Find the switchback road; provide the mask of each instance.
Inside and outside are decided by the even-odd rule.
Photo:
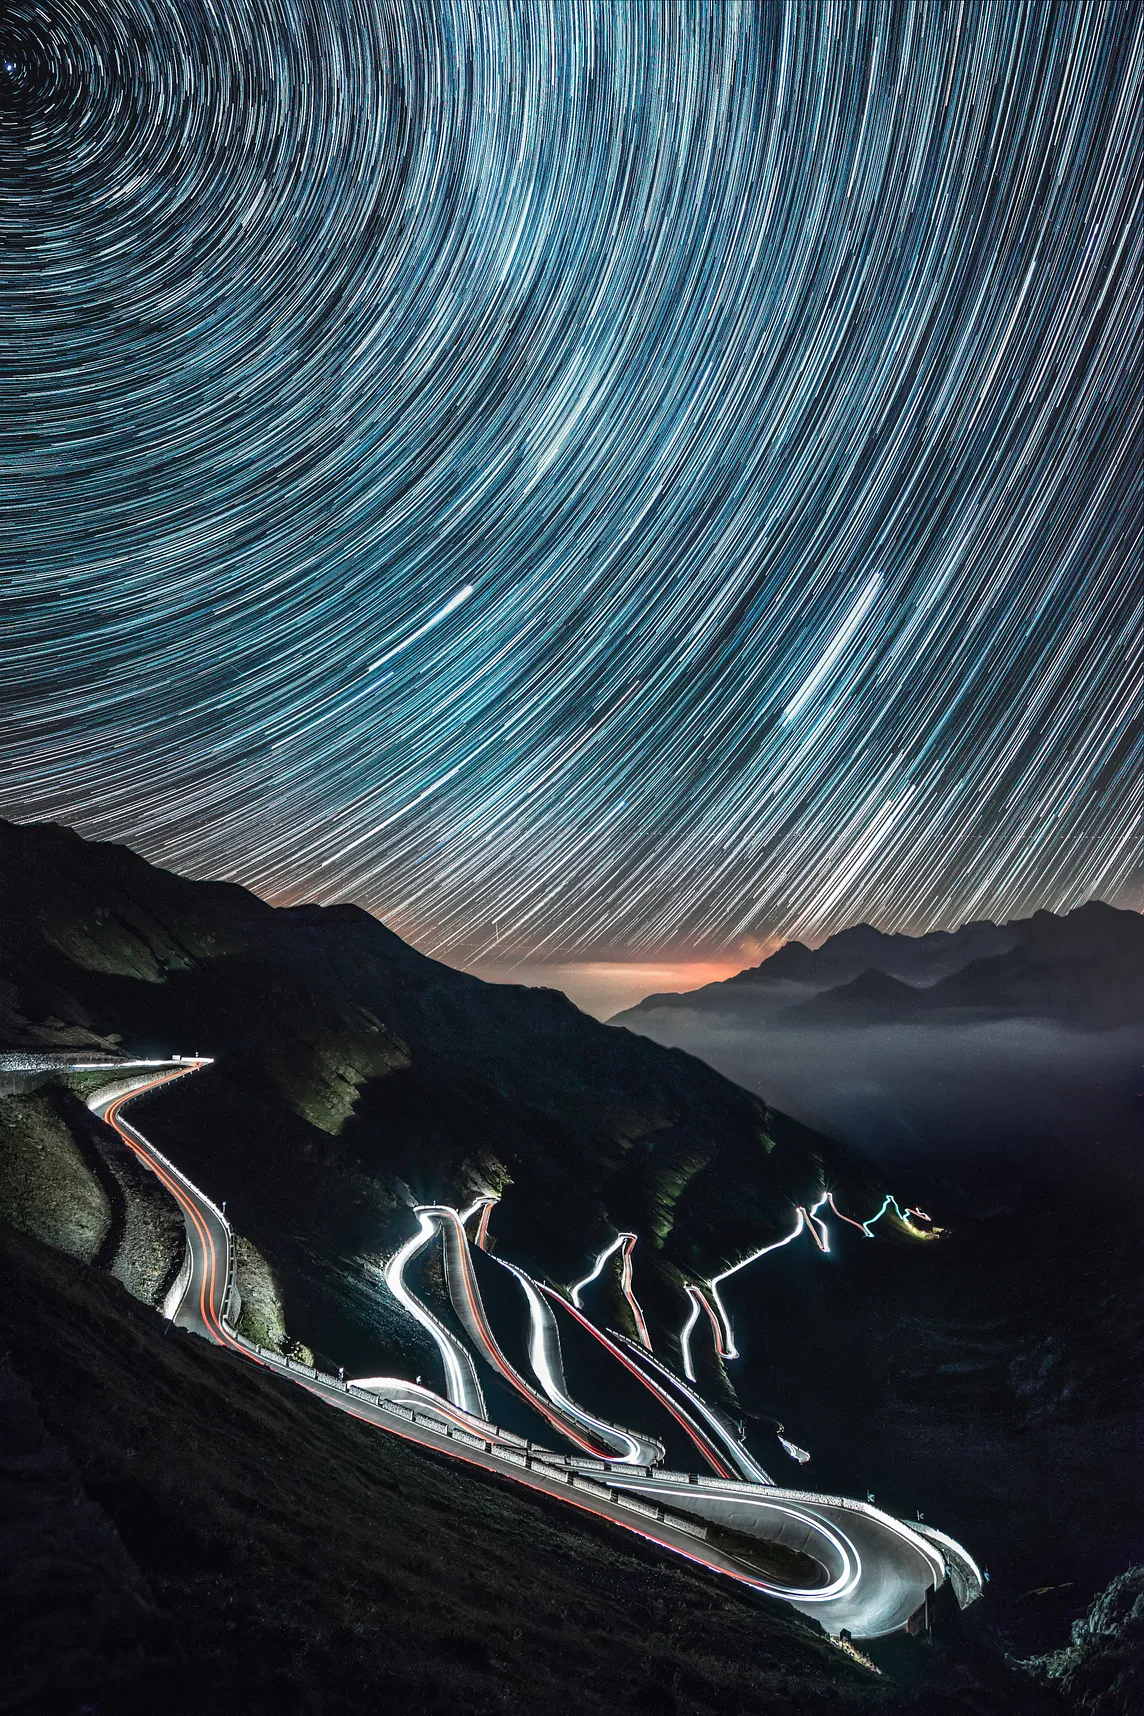
[[[399,1378],[372,1377],[349,1384],[255,1346],[238,1334],[232,1233],[223,1211],[125,1119],[122,1111],[134,1097],[197,1070],[197,1062],[129,1074],[89,1098],[89,1104],[169,1190],[184,1214],[188,1258],[166,1308],[177,1324],[284,1375],[331,1406],[404,1438],[558,1498],[752,1588],[783,1598],[819,1621],[828,1633],[871,1639],[903,1629],[948,1577],[963,1607],[981,1594],[981,1575],[970,1555],[952,1540],[902,1522],[866,1503],[775,1487],[742,1449],[746,1469],[729,1472],[730,1438],[695,1390],[636,1345],[607,1336],[559,1294],[512,1268],[526,1291],[532,1323],[531,1359],[540,1385],[539,1393],[510,1365],[492,1332],[472,1268],[464,1215],[441,1204],[418,1212],[421,1230],[398,1256],[406,1260],[439,1229],[445,1237],[450,1290],[463,1326],[482,1356],[525,1393],[553,1427],[584,1452],[566,1455],[538,1446],[488,1423],[476,1370],[464,1344],[403,1287],[403,1264],[394,1272],[398,1299],[432,1332],[445,1360],[450,1399]],[[626,1363],[681,1416],[693,1420],[694,1437],[722,1478],[658,1470],[663,1448],[592,1416],[570,1399],[560,1359],[558,1337],[544,1298],[573,1312],[612,1355]],[[802,1586],[779,1583],[724,1547],[729,1532],[736,1547],[751,1538],[776,1541],[812,1557],[822,1569],[820,1579]],[[481,1208],[480,1238],[487,1226],[488,1209]]]

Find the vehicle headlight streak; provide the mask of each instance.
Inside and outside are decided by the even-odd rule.
[[[719,1285],[768,1254],[788,1245],[806,1229],[819,1250],[825,1253],[830,1251],[829,1235],[825,1222],[818,1213],[827,1202],[838,1217],[873,1239],[872,1227],[892,1208],[907,1229],[919,1237],[929,1237],[909,1219],[915,1215],[928,1222],[930,1218],[918,1208],[903,1210],[892,1194],[887,1194],[877,1213],[863,1221],[845,1215],[838,1209],[832,1192],[827,1191],[811,1206],[796,1206],[795,1225],[786,1236],[761,1248],[709,1280],[705,1290],[693,1283],[684,1286],[690,1302],[690,1310],[679,1337],[684,1371],[689,1380],[696,1381],[692,1351],[692,1336],[702,1310],[706,1312],[711,1324],[716,1354],[721,1359],[733,1359],[739,1356],[728,1311],[719,1291]]]
[[[731,1267],[710,1279],[708,1289],[718,1314],[722,1341],[720,1357],[731,1359],[738,1357],[738,1350],[735,1344],[730,1318],[719,1292],[719,1285],[764,1256],[791,1243],[802,1232],[806,1222],[806,1211],[800,1206],[796,1214],[796,1222],[791,1232],[783,1238],[762,1247]]]
[[[570,1292],[572,1303],[578,1307],[582,1307],[582,1294],[584,1289],[599,1278],[608,1259],[612,1257],[628,1235],[619,1233],[607,1247],[600,1252],[589,1274],[572,1286]]]
[[[542,1290],[552,1302],[561,1306],[598,1342],[649,1390],[681,1427],[720,1478],[731,1479],[733,1474],[715,1440],[673,1401],[670,1391],[648,1374],[648,1365],[662,1371],[662,1367],[643,1349],[619,1335],[614,1339],[594,1325],[587,1316],[554,1288],[545,1285]],[[631,1348],[630,1353],[624,1351],[617,1341]]]
[[[442,1224],[444,1232],[446,1274],[451,1300],[467,1332],[484,1357],[517,1392],[559,1431],[594,1458],[607,1459],[614,1457],[614,1447],[617,1441],[624,1458],[630,1457],[627,1451],[632,1440],[627,1432],[603,1425],[589,1433],[598,1436],[595,1442],[585,1438],[578,1428],[588,1416],[576,1408],[567,1413],[554,1400],[551,1404],[525,1381],[503,1352],[490,1325],[473,1269],[464,1222],[460,1213],[450,1206],[434,1205],[417,1212]],[[600,1446],[601,1437],[606,1445]]]
[[[700,1315],[703,1303],[698,1289],[689,1283],[684,1289],[691,1302],[691,1309],[680,1334],[680,1346],[685,1374],[692,1381],[696,1380],[691,1355],[691,1336]],[[715,1335],[718,1340],[718,1329],[716,1324]]]
[[[642,1310],[634,1294],[632,1279],[632,1254],[638,1237],[634,1232],[626,1231],[620,1233],[598,1256],[590,1273],[570,1288],[570,1296],[573,1304],[580,1309],[583,1304],[582,1295],[584,1289],[600,1277],[606,1263],[617,1251],[621,1250],[621,1289],[632,1312],[640,1342],[650,1351],[652,1344]]]
[[[433,1315],[410,1294],[402,1277],[407,1263],[445,1222],[454,1232],[461,1279],[455,1283],[446,1248],[447,1273],[458,1313],[494,1367],[559,1430],[596,1457],[641,1464],[656,1463],[663,1453],[632,1433],[589,1414],[571,1399],[563,1374],[558,1331],[538,1286],[519,1266],[495,1259],[518,1280],[525,1294],[530,1316],[529,1359],[545,1396],[558,1416],[554,1416],[502,1353],[489,1324],[469,1259],[466,1224],[481,1211],[475,1244],[482,1245],[497,1194],[483,1194],[462,1211],[443,1205],[419,1209],[420,1231],[393,1257],[384,1274],[396,1297],[431,1333],[445,1362],[449,1398],[455,1405],[484,1418],[483,1395],[479,1409],[472,1407],[472,1388],[480,1389],[470,1357]],[[719,1358],[738,1358],[730,1317],[718,1286],[765,1256],[792,1243],[805,1229],[821,1252],[830,1251],[829,1232],[819,1212],[828,1202],[834,1213],[871,1239],[873,1227],[891,1207],[908,1228],[911,1214],[929,1220],[920,1210],[905,1211],[889,1193],[874,1216],[862,1221],[844,1215],[828,1190],[812,1205],[797,1205],[792,1230],[710,1279],[705,1289],[693,1283],[685,1285],[691,1308],[679,1338],[686,1382],[696,1383],[691,1337],[702,1310],[707,1314]],[[619,1357],[619,1351],[582,1314],[583,1289],[599,1278],[608,1260],[620,1250],[625,1267],[621,1278],[626,1298],[636,1314],[646,1361],[663,1371],[651,1355],[646,1325],[631,1290],[630,1259],[636,1235],[622,1231],[597,1257],[591,1271],[571,1288],[569,1308]],[[749,1481],[769,1485],[774,1481],[730,1433],[700,1395],[678,1378],[664,1371]],[[582,1441],[573,1426],[612,1445],[610,1450]],[[651,1387],[641,1367],[624,1360]],[[679,1416],[657,1387],[664,1403]],[[546,1287],[548,1298],[560,1297]]]
[[[732,1436],[720,1418],[694,1389],[690,1388],[650,1353],[641,1352],[634,1344],[628,1342],[633,1354],[638,1354],[637,1369],[641,1372],[650,1369],[658,1373],[673,1388],[683,1395],[692,1410],[708,1428],[708,1432],[721,1447],[724,1455],[748,1482],[768,1486],[773,1485],[773,1480],[754,1458],[744,1444]],[[645,1374],[644,1381],[651,1381]]]
[[[686,1284],[685,1291],[691,1303],[691,1309],[680,1335],[680,1344],[685,1374],[691,1382],[696,1380],[691,1351],[691,1336],[701,1313],[705,1312],[711,1328],[713,1344],[718,1358],[730,1357],[725,1341],[723,1324],[704,1290],[694,1284]]]
[[[488,1230],[491,1214],[497,1200],[493,1197],[484,1200],[475,1238],[476,1245],[481,1249],[485,1249],[488,1237]]]
[[[463,1227],[467,1225],[474,1215],[480,1212],[480,1217],[474,1242],[479,1249],[485,1249],[488,1233],[488,1228],[492,1210],[499,1201],[499,1193],[483,1193],[459,1214]]]
[[[657,1464],[663,1459],[662,1446],[655,1447],[616,1426],[603,1422],[576,1405],[567,1394],[560,1352],[558,1331],[553,1313],[525,1272],[510,1263],[501,1264],[516,1277],[523,1289],[529,1306],[531,1323],[529,1352],[530,1362],[548,1398],[598,1439],[619,1440],[621,1446],[620,1463]]]
[[[440,1225],[436,1216],[424,1211],[418,1213],[419,1230],[392,1258],[383,1271],[384,1279],[392,1294],[413,1319],[428,1331],[438,1349],[445,1369],[447,1394],[452,1403],[478,1418],[487,1419],[487,1408],[472,1359],[452,1334],[407,1288],[404,1281],[404,1271],[413,1258],[436,1234]]]
[[[761,1578],[751,1581],[760,1589],[802,1603],[828,1602],[853,1592],[862,1577],[862,1561],[857,1548],[845,1533],[814,1515],[764,1496],[736,1495],[736,1501],[745,1506],[771,1511],[804,1527],[811,1538],[819,1538],[826,1544],[828,1553],[838,1568],[833,1578],[821,1587],[799,1588],[779,1585]],[[625,1479],[622,1489],[662,1496],[662,1489]],[[814,1559],[822,1561],[822,1555],[815,1555]]]
[[[190,1267],[185,1293],[198,1289],[179,1311],[180,1323],[264,1368],[275,1369],[331,1405],[401,1436],[407,1435],[391,1415],[402,1406],[417,1429],[408,1435],[474,1465],[487,1465],[528,1486],[552,1494],[757,1589],[821,1611],[824,1624],[869,1627],[861,1636],[883,1636],[903,1626],[925,1588],[942,1585],[946,1557],[959,1568],[968,1592],[954,1591],[961,1604],[981,1595],[981,1571],[957,1542],[929,1528],[913,1529],[865,1503],[789,1490],[758,1491],[767,1475],[740,1463],[749,1489],[738,1483],[706,1484],[690,1473],[665,1473],[654,1480],[623,1476],[624,1461],[608,1460],[613,1475],[604,1482],[618,1491],[647,1494],[717,1522],[738,1508],[766,1509],[798,1526],[801,1548],[813,1541],[828,1572],[828,1585],[809,1589],[778,1585],[751,1572],[744,1562],[715,1548],[699,1551],[692,1537],[680,1541],[682,1522],[658,1508],[661,1526],[644,1529],[585,1495],[582,1475],[577,1488],[554,1491],[553,1479],[561,1474],[571,1485],[575,1462],[533,1445],[417,1384],[390,1377],[363,1378],[351,1384],[274,1356],[241,1335],[231,1326],[233,1234],[222,1210],[121,1117],[123,1104],[206,1063],[189,1056],[172,1076],[132,1079],[88,1096],[89,1106],[106,1117],[126,1146],[156,1174],[183,1210]],[[656,1371],[717,1429],[721,1428],[704,1403],[639,1345],[621,1336],[630,1358],[561,1294],[526,1277],[534,1332],[549,1326],[540,1296],[559,1304],[655,1393],[701,1447],[706,1438],[649,1372]],[[473,1274],[463,1220],[492,1206],[486,1195],[463,1214],[445,1205],[416,1210],[420,1229],[392,1259],[386,1273],[399,1304],[431,1331],[434,1321],[403,1285],[403,1272],[417,1250],[439,1229],[445,1236],[449,1280],[460,1279],[450,1260],[451,1244],[462,1274]],[[877,1558],[868,1578],[849,1530],[860,1523]],[[563,1386],[557,1339],[539,1356],[555,1385]],[[886,1553],[887,1534],[909,1550],[906,1555]],[[365,1400],[366,1390],[379,1396],[375,1418]],[[443,1352],[446,1372],[455,1388],[461,1384]],[[472,1310],[483,1319],[479,1295]],[[483,1446],[485,1457],[464,1447]],[[456,1430],[467,1432],[458,1449]],[[810,1222],[819,1206],[804,1212]],[[564,1433],[580,1441],[565,1423]]]
[[[469,1414],[427,1386],[411,1382],[407,1379],[382,1375],[350,1378],[347,1385],[362,1392],[377,1395],[388,1401],[413,1404],[438,1417],[443,1421],[476,1435],[487,1437],[493,1427],[482,1417]],[[518,1444],[524,1439],[504,1437],[512,1444]]]
[[[621,1289],[632,1311],[641,1344],[650,1351],[652,1344],[642,1310],[635,1297],[632,1282],[632,1253],[638,1236],[633,1233],[625,1235],[621,1267]]]

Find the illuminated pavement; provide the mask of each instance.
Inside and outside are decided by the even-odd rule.
[[[573,1302],[507,1264],[523,1288],[531,1322],[530,1360],[540,1386],[535,1389],[506,1358],[491,1329],[472,1267],[466,1223],[478,1214],[477,1241],[483,1244],[491,1199],[463,1213],[443,1204],[418,1209],[419,1230],[386,1268],[386,1280],[400,1303],[432,1336],[441,1354],[450,1399],[400,1378],[370,1377],[347,1383],[257,1347],[238,1334],[231,1232],[223,1212],[123,1118],[122,1109],[137,1095],[197,1070],[202,1062],[168,1063],[171,1070],[126,1078],[88,1098],[90,1106],[161,1180],[184,1212],[188,1261],[164,1308],[177,1324],[280,1373],[334,1407],[404,1438],[558,1498],[753,1588],[783,1598],[835,1635],[842,1629],[867,1640],[902,1629],[949,1573],[962,1607],[981,1593],[981,1573],[963,1548],[927,1527],[912,1527],[863,1502],[777,1488],[692,1387],[635,1343],[599,1331]],[[570,1399],[555,1324],[549,1305],[563,1306],[682,1423],[719,1477],[658,1470],[663,1446],[595,1417]],[[489,1424],[475,1364],[463,1344],[404,1284],[404,1267],[438,1233],[443,1240],[450,1297],[463,1327],[480,1355],[581,1453],[557,1453]],[[775,1541],[814,1557],[824,1571],[813,1587],[782,1586],[706,1539],[708,1525]],[[630,1296],[630,1267],[624,1267],[624,1291]]]

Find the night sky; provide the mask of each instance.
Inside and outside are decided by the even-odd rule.
[[[237,879],[274,900],[355,900],[448,961],[711,957],[864,919],[911,930],[1103,897],[1130,904],[1139,825],[1139,332],[1141,8],[1125,3],[594,4],[571,0],[14,0],[1,29],[0,359],[5,648],[0,810],[124,841],[185,873]]]

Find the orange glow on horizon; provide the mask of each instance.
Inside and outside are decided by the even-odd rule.
[[[698,960],[589,960],[544,964],[524,961],[514,964],[481,961],[467,964],[465,969],[486,981],[561,989],[580,1009],[603,1019],[634,1005],[649,994],[690,992],[710,983],[723,981],[765,957],[729,952],[721,957]]]

